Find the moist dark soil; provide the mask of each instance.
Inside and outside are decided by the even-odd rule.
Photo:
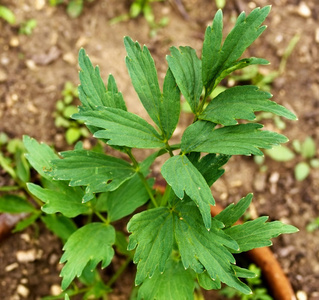
[[[51,7],[45,0],[5,0],[0,2],[14,12],[18,24],[30,19],[36,19],[37,25],[32,34],[28,36],[19,34],[18,25],[11,25],[0,19],[0,132],[4,132],[11,138],[21,138],[24,133],[53,146],[58,150],[68,149],[61,130],[55,127],[53,113],[66,81],[78,84],[77,54],[81,46],[85,48],[95,66],[99,64],[102,76],[105,80],[109,72],[113,74],[130,110],[146,118],[146,113],[132,87],[124,62],[125,52],[122,38],[127,35],[149,47],[157,66],[159,81],[163,81],[167,66],[165,58],[170,46],[189,45],[200,52],[206,26],[211,22],[216,10],[215,2],[211,0],[167,1],[152,4],[157,22],[163,17],[170,18],[167,26],[157,30],[156,35],[150,36],[150,27],[143,17],[111,25],[110,20],[128,12],[131,1],[95,1],[86,3],[82,15],[74,20],[66,14],[65,6]],[[308,299],[319,299],[319,231],[307,232],[306,225],[319,215],[319,169],[312,169],[309,177],[299,183],[294,176],[294,166],[303,159],[298,155],[294,160],[280,164],[266,156],[265,162],[266,170],[257,165],[252,157],[233,157],[227,166],[225,174],[214,186],[212,191],[217,202],[225,206],[238,200],[250,192],[254,192],[254,201],[250,211],[251,216],[269,215],[271,220],[278,220],[298,226],[300,233],[282,236],[274,240],[273,250],[288,277],[299,300]],[[288,59],[285,71],[272,82],[271,91],[276,101],[294,111],[300,119],[296,122],[285,121],[286,128],[279,130],[272,121],[262,121],[266,128],[280,132],[289,137],[288,147],[292,148],[292,140],[303,140],[310,135],[317,144],[317,158],[319,153],[319,2],[315,0],[304,1],[294,0],[272,0],[272,11],[266,21],[268,28],[249,50],[247,55],[266,58],[272,64],[260,70],[265,74],[278,70],[280,62],[291,39],[297,34],[301,38]],[[0,299],[36,299],[59,292],[61,266],[58,262],[62,252],[62,245],[58,239],[39,223],[21,233],[13,234],[0,242]],[[243,10],[250,12],[253,8],[270,4],[264,0],[247,1],[241,0],[228,0],[224,9],[225,33],[233,26],[234,18]],[[117,283],[109,299],[129,299],[129,294],[133,286],[134,266],[130,266]],[[119,257],[105,272],[106,276],[117,269],[121,262]],[[190,121],[185,113],[181,119],[177,133]],[[0,185],[8,181],[8,176],[0,169]],[[207,294],[206,299],[224,299],[216,294]],[[179,10],[181,6],[185,9],[186,15]]]

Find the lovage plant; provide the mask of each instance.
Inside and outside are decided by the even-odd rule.
[[[65,264],[61,272],[63,290],[67,289],[74,279],[96,268],[99,262],[103,269],[110,264],[116,250],[132,258],[137,267],[135,283],[139,287],[137,299],[193,299],[195,287],[199,285],[205,289],[219,289],[222,282],[246,294],[252,293],[250,289],[240,278],[254,277],[253,272],[237,266],[233,254],[271,245],[270,239],[284,233],[292,233],[298,231],[295,227],[278,222],[267,222],[266,216],[238,225],[233,225],[244,213],[252,201],[252,194],[249,194],[214,217],[210,215],[210,206],[215,204],[210,187],[224,172],[222,166],[234,155],[262,155],[260,148],[266,149],[287,141],[286,137],[278,133],[262,130],[262,125],[250,122],[255,118],[254,111],[267,111],[292,120],[297,118],[292,112],[270,100],[271,95],[255,86],[238,86],[229,88],[211,100],[209,97],[221,80],[234,71],[255,64],[269,64],[264,58],[240,58],[244,51],[266,28],[262,24],[270,10],[270,6],[255,9],[248,15],[240,14],[234,27],[222,44],[223,17],[221,11],[217,11],[212,24],[206,31],[200,60],[196,54],[195,50],[189,47],[171,48],[167,57],[168,67],[162,91],[159,86],[155,65],[148,49],[125,37],[124,42],[127,51],[126,64],[135,90],[155,126],[127,110],[122,94],[118,90],[114,77],[110,74],[106,88],[100,76],[98,67],[94,68],[84,50],[79,52],[80,78],[79,94],[82,105],[72,118],[84,121],[93,136],[125,155],[127,159],[122,159],[99,152],[82,149],[80,144],[72,151],[61,152],[61,159],[47,146],[28,137],[24,139],[29,161],[45,180],[45,188],[31,183],[27,185],[31,193],[45,203],[41,209],[48,214],[59,213],[70,218],[83,214],[93,221],[77,229],[67,240],[61,262]],[[179,121],[181,93],[188,103],[195,118],[185,130],[179,144],[172,144],[170,140]],[[163,195],[158,195],[153,187],[154,179],[149,177],[151,167],[155,159],[165,153],[168,158],[160,170],[168,185]],[[130,214],[149,201],[148,209],[133,215],[126,227],[130,234],[127,249],[123,249],[123,235],[115,230],[112,223]],[[132,149],[154,149],[153,153],[141,161],[137,160]]]

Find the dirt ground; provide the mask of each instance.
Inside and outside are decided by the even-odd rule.
[[[14,12],[18,24],[33,17],[38,24],[30,36],[18,35],[18,26],[11,26],[0,19],[0,132],[5,132],[10,138],[19,138],[25,134],[55,146],[59,151],[67,147],[62,134],[54,125],[53,112],[66,80],[78,84],[77,54],[80,47],[84,47],[95,65],[99,65],[102,77],[106,79],[109,73],[113,74],[130,110],[144,117],[146,112],[139,102],[131,83],[124,63],[125,51],[122,38],[127,35],[148,46],[156,62],[161,83],[167,67],[165,56],[170,46],[189,45],[200,52],[206,26],[211,22],[216,9],[215,2],[211,0],[195,0],[181,1],[189,18],[184,17],[178,9],[177,0],[154,3],[153,8],[157,20],[163,17],[169,17],[169,25],[158,30],[156,36],[150,37],[148,24],[143,17],[111,25],[110,20],[128,11],[131,1],[97,0],[86,4],[82,15],[75,19],[68,18],[64,6],[52,7],[43,0],[4,0],[0,2]],[[299,300],[308,299],[319,300],[319,230],[310,233],[306,231],[307,224],[319,215],[319,169],[312,169],[309,177],[300,183],[294,179],[293,168],[301,159],[298,155],[295,160],[280,164],[266,157],[267,172],[262,172],[252,157],[233,157],[227,166],[225,175],[214,185],[213,194],[216,200],[223,205],[236,201],[250,192],[254,192],[254,203],[250,211],[253,216],[269,215],[271,220],[278,219],[296,226],[300,229],[299,233],[281,237],[275,240],[272,248],[291,282]],[[309,135],[315,140],[319,157],[319,3],[315,0],[302,2],[298,0],[253,1],[227,0],[224,11],[225,33],[232,27],[234,18],[243,10],[249,12],[255,7],[273,4],[272,11],[266,21],[268,28],[249,50],[249,56],[264,57],[272,63],[262,71],[267,72],[277,70],[285,50],[291,40],[298,33],[301,38],[287,61],[286,71],[273,82],[271,91],[276,101],[294,111],[298,116],[298,122],[285,121],[286,128],[280,131],[290,138],[289,147],[295,139],[302,140]],[[41,226],[30,228],[22,233],[12,235],[0,243],[0,299],[39,299],[44,296],[56,293],[60,282],[58,275],[61,267],[58,263],[61,253],[61,245],[57,238]],[[122,287],[116,285],[111,299],[127,299],[132,285],[131,275],[134,269],[133,265],[121,279]],[[185,114],[180,121],[180,129],[189,120]],[[279,131],[271,122],[265,121],[266,127]],[[220,296],[207,295],[207,299],[216,299]],[[2,170],[0,176],[6,176]]]

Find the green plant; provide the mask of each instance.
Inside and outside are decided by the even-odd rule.
[[[14,13],[9,9],[6,6],[0,5],[0,18],[4,19],[7,22],[12,25],[15,24],[16,21]]]
[[[312,232],[318,229],[319,229],[319,217],[318,217],[314,219],[310,222],[308,224],[306,227],[306,229],[308,232]]]
[[[253,292],[253,294],[247,295],[244,294],[230,287],[226,287],[222,289],[221,289],[220,293],[230,299],[236,296],[241,298],[239,299],[244,300],[272,300],[273,298],[269,295],[267,290],[266,288],[262,286],[261,271],[261,269],[256,266],[257,265],[251,264],[248,269],[253,272],[256,276],[252,278],[247,278],[246,280],[247,284]]]
[[[222,282],[245,294],[250,294],[252,289],[238,278],[250,278],[255,276],[254,272],[235,265],[233,254],[271,245],[270,239],[284,233],[292,233],[297,231],[296,227],[278,222],[267,222],[267,216],[239,225],[233,225],[245,212],[252,200],[252,194],[243,197],[236,205],[232,204],[215,217],[211,217],[210,206],[216,204],[209,187],[224,173],[222,166],[234,155],[262,155],[260,148],[268,148],[287,141],[286,137],[278,133],[262,130],[262,125],[249,122],[255,118],[254,111],[268,111],[290,119],[296,119],[295,115],[285,108],[268,99],[272,96],[254,86],[232,87],[219,94],[206,107],[206,102],[221,80],[235,70],[254,64],[267,64],[266,60],[258,58],[240,58],[245,49],[266,29],[261,25],[270,11],[270,6],[253,10],[247,17],[243,12],[238,18],[235,26],[222,44],[222,33],[223,19],[221,10],[217,12],[212,25],[206,30],[201,59],[197,57],[195,50],[189,47],[170,48],[171,55],[167,57],[168,66],[162,92],[159,87],[155,65],[148,49],[125,37],[124,42],[127,51],[126,64],[134,87],[141,101],[156,127],[135,114],[128,112],[122,95],[118,90],[114,77],[110,74],[106,88],[101,78],[98,66],[94,68],[83,48],[79,52],[80,78],[79,95],[82,105],[73,118],[84,122],[95,137],[121,153],[122,159],[92,150],[84,150],[80,143],[71,151],[62,152],[60,157],[49,147],[25,136],[24,144],[28,152],[27,159],[41,176],[42,186],[32,183],[27,184],[29,192],[44,203],[41,210],[50,216],[55,216],[54,230],[66,228],[68,233],[61,262],[65,264],[61,272],[64,293],[58,297],[86,293],[83,299],[107,297],[112,285],[132,260],[138,265],[134,284],[139,286],[136,299],[193,299],[196,284],[205,289],[219,289]],[[171,144],[170,140],[176,128],[180,115],[180,93],[184,96],[194,115],[193,123],[186,128],[179,144]],[[160,172],[168,184],[164,194],[160,194],[153,188],[154,179],[150,177],[150,169],[155,159],[165,154],[167,158]],[[103,269],[112,262],[115,251],[126,257],[114,276],[104,284],[96,268],[100,262]],[[115,230],[114,223],[144,205],[145,210],[132,216],[127,226],[129,242],[123,232]],[[135,157],[135,149],[154,149],[153,153],[140,161]],[[76,229],[71,219],[81,214],[86,223]],[[80,289],[74,282],[75,277],[80,277],[80,281],[89,288]],[[64,219],[61,226],[58,216]],[[244,120],[238,125],[237,119]]]
[[[92,0],[50,0],[49,2],[51,6],[56,6],[62,4],[67,3],[67,5],[66,10],[68,15],[72,18],[76,18],[80,16],[83,10],[84,3],[85,1],[90,2],[94,1]]]
[[[316,156],[316,145],[314,140],[309,136],[301,143],[299,140],[294,140],[292,144],[295,151],[294,152],[286,146],[278,146],[271,149],[265,150],[265,154],[277,161],[283,162],[292,160],[296,157],[295,152],[300,154],[302,160],[297,163],[294,167],[294,171],[295,177],[298,181],[302,181],[306,179],[309,175],[311,171],[311,168],[319,168],[319,160]]]
[[[37,21],[34,19],[30,19],[20,24],[19,30],[19,34],[27,35],[31,35],[33,31],[37,25]]]
[[[160,2],[165,0],[136,0],[131,4],[129,13],[121,15],[112,19],[110,23],[113,24],[123,21],[125,21],[132,18],[133,19],[139,17],[137,16],[143,15],[146,20],[151,28],[150,35],[154,36],[159,28],[164,27],[168,24],[169,19],[166,17],[161,18],[159,22],[155,22],[155,18],[151,4],[153,2]]]
[[[56,110],[54,114],[55,120],[55,127],[62,127],[66,129],[65,137],[68,144],[72,145],[82,137],[88,137],[89,133],[87,129],[83,127],[80,121],[76,121],[71,119],[71,115],[78,111],[77,107],[74,103],[78,98],[78,92],[76,87],[70,82],[66,82],[63,89],[62,94],[63,98],[56,102]]]

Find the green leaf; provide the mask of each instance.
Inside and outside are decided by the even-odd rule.
[[[177,84],[181,92],[184,96],[186,100],[189,104],[193,112],[196,113],[202,91],[203,86],[202,82],[201,65],[201,60],[197,56],[195,50],[190,47],[179,47],[179,51],[176,47],[170,47],[171,56],[167,56],[168,65],[174,76]]]
[[[131,165],[127,162],[121,159],[91,151],[83,150],[75,150],[71,151],[62,152],[61,155],[65,159],[52,160],[52,170],[50,174],[54,179],[61,180],[70,180],[69,186],[86,186],[85,195],[83,199],[86,202],[93,198],[93,194],[96,193],[110,191],[117,189],[120,185],[133,176],[135,172]]]
[[[116,248],[116,251],[128,257],[131,257],[133,260],[133,256],[132,252],[127,250],[128,244],[128,242],[127,238],[122,231],[116,231],[116,240],[115,244]]]
[[[219,84],[221,81],[223,79],[230,74],[237,70],[245,68],[249,66],[260,64],[261,65],[266,65],[271,64],[267,60],[260,58],[250,57],[252,58],[245,58],[238,61],[236,61],[221,73],[215,82],[215,86]]]
[[[33,168],[43,177],[49,180],[53,179],[48,175],[47,170],[51,169],[51,163],[50,165],[51,160],[59,158],[49,146],[43,143],[38,143],[35,139],[31,138],[28,136],[23,136],[23,141],[24,145],[28,152],[25,156]]]
[[[228,206],[221,212],[216,216],[215,215],[215,219],[219,220],[221,222],[226,226],[224,227],[229,227],[233,225],[245,212],[248,208],[252,200],[253,194],[248,194],[247,196],[239,200],[240,201],[236,204],[233,203]]]
[[[66,140],[69,145],[71,145],[75,143],[81,136],[81,133],[79,128],[70,128],[66,131],[65,136]]]
[[[301,153],[302,157],[306,159],[313,158],[316,154],[316,144],[313,138],[312,138],[308,136],[302,144],[301,147]]]
[[[180,111],[180,92],[173,75],[170,69],[168,69],[164,80],[163,89],[163,95],[161,99],[159,114],[161,123],[161,126],[167,140],[170,139],[177,125],[179,119]]]
[[[212,26],[208,26],[206,29],[205,34],[202,51],[202,69],[203,85],[208,88],[208,85],[212,79],[211,73],[218,61],[217,58],[221,49],[222,38],[223,22],[223,15],[222,10],[218,10],[214,17]]]
[[[199,274],[197,274],[197,279],[200,286],[206,290],[219,289],[221,288],[221,283],[219,279],[217,278],[214,280],[210,277],[206,270],[205,271]]]
[[[36,208],[32,205],[25,199],[19,196],[13,195],[9,195],[9,194],[0,197],[0,212],[15,213],[21,213],[25,212],[26,213],[31,212],[35,212]]]
[[[136,148],[157,148],[164,147],[165,145],[157,131],[148,123],[140,117],[132,113],[119,109],[99,107],[94,111],[81,109],[79,114],[74,114],[72,118],[84,120],[86,124],[105,129],[95,132],[94,137],[106,139],[109,145],[124,146]]]
[[[147,278],[143,283],[139,289],[138,294],[138,299],[149,299],[166,300],[170,299],[179,300],[193,300],[195,295],[193,295],[195,286],[194,276],[190,270],[185,270],[181,262],[180,261],[176,261],[171,258],[167,260],[164,273],[160,273],[157,269],[152,278]]]
[[[35,223],[38,218],[40,217],[41,213],[40,211],[36,211],[32,213],[28,216],[28,217],[18,222],[15,227],[12,231],[14,233],[22,231],[31,225]]]
[[[151,278],[155,273],[156,269],[158,269],[160,273],[164,272],[166,262],[171,254],[174,240],[173,231],[173,219],[168,208],[164,207],[160,207],[151,209],[138,214],[135,214],[129,222],[127,228],[128,232],[132,232],[129,238],[128,250],[132,250],[136,247],[134,258],[134,263],[138,263],[135,284],[138,285],[142,283],[146,277]]]
[[[83,1],[75,0],[71,0],[68,4],[67,8],[67,12],[70,17],[73,18],[77,18],[82,13],[83,7]]]
[[[255,248],[263,247],[273,245],[270,239],[285,233],[294,233],[299,231],[297,228],[291,225],[284,224],[280,221],[266,222],[269,217],[265,216],[264,217],[260,217],[252,221],[245,222],[244,224],[238,225],[225,229],[224,232],[231,237],[238,243],[240,251],[234,251],[237,253],[248,251]]]
[[[274,160],[277,161],[284,162],[292,160],[295,156],[294,152],[287,147],[283,145],[279,145],[281,146],[276,146],[271,149],[265,150],[265,154],[266,154]]]
[[[99,262],[102,261],[102,269],[109,265],[114,255],[114,251],[112,246],[115,242],[115,229],[110,225],[106,225],[102,223],[91,223],[79,229],[72,234],[63,248],[65,252],[61,258],[61,263],[66,263],[60,274],[63,278],[61,286],[64,291],[67,288],[76,276],[79,277],[82,273],[83,269],[87,266],[93,271]]]
[[[41,217],[41,219],[48,229],[50,230],[64,242],[77,230],[77,226],[75,224],[71,219],[61,215],[51,214],[53,215],[45,215]]]
[[[267,6],[261,9],[259,8],[254,9],[246,18],[244,11],[240,14],[233,29],[231,31],[226,38],[222,46],[221,47],[222,37],[222,27],[223,20],[221,11],[218,11],[214,19],[212,27],[208,27],[205,37],[203,52],[203,67],[205,76],[204,77],[205,86],[208,91],[212,91],[216,85],[220,82],[223,77],[229,74],[230,70],[227,71],[229,68],[233,70],[244,67],[239,65],[241,63],[237,61],[243,53],[260,35],[267,27],[261,25],[269,13],[271,6]],[[246,59],[240,62],[248,65],[255,61],[245,62]],[[256,63],[263,63],[264,60]]]
[[[186,129],[182,138],[181,148],[183,153],[196,152],[221,153],[228,155],[248,155],[252,154],[257,155],[263,155],[262,151],[258,148],[263,148],[268,149],[275,145],[289,141],[285,136],[277,133],[263,130],[259,130],[264,126],[260,124],[242,124],[220,128],[215,130],[215,124],[211,122],[201,121],[197,121]]]
[[[203,225],[202,219],[199,213],[191,202],[185,204],[180,202],[175,208],[174,221],[175,236],[183,264],[186,269],[190,267],[197,273],[201,273],[206,269],[211,279],[220,280],[228,285],[233,287],[246,294],[250,294],[250,289],[236,277],[235,273],[232,266],[236,261],[228,249],[239,249],[238,245],[234,239],[223,232],[223,224],[212,218],[212,226],[208,232]]]
[[[219,178],[223,175],[225,170],[220,168],[223,166],[223,165],[227,163],[231,156],[227,155],[219,154],[221,155],[212,154],[208,154],[200,158],[200,153],[196,152],[193,152],[188,155],[189,159],[204,177],[208,185],[210,186]]]
[[[136,249],[133,262],[138,263],[137,270],[136,284],[142,283],[146,277],[150,278],[158,272],[165,272],[165,266],[166,262],[173,250],[173,245],[176,243],[180,252],[183,265],[185,269],[191,268],[197,273],[201,273],[206,270],[212,280],[219,280],[235,288],[244,293],[250,293],[250,289],[238,279],[232,266],[236,262],[229,249],[238,250],[239,248],[237,242],[229,236],[224,233],[223,229],[224,225],[220,222],[213,219],[210,231],[206,230],[201,216],[194,203],[188,199],[182,202],[178,201],[176,206],[170,209],[163,207],[156,208],[134,215],[128,225],[128,231],[132,232],[129,243],[128,250]]]
[[[166,161],[162,167],[161,172],[167,183],[171,186],[175,193],[180,199],[184,199],[184,192],[195,202],[201,213],[206,227],[208,230],[211,226],[211,222],[210,205],[214,205],[215,201],[211,193],[210,189],[201,173],[194,166],[189,160],[186,156],[179,155],[170,158]]]
[[[16,21],[16,19],[14,13],[9,9],[5,6],[1,5],[0,6],[0,18],[4,19],[6,21],[10,24],[13,25]]]
[[[305,162],[301,162],[297,164],[294,169],[295,178],[299,181],[302,181],[308,177],[310,173],[310,166]]]
[[[134,42],[130,37],[124,37],[124,43],[127,53],[126,61],[126,65],[134,87],[143,105],[150,116],[155,123],[159,128],[162,128],[159,114],[160,108],[160,103],[162,97],[158,82],[157,73],[154,61],[149,51],[145,45],[142,50],[138,42]]]
[[[115,79],[111,73],[108,78],[107,95],[107,106],[110,107],[121,109],[126,111],[127,110],[126,106],[122,93],[118,91],[117,85]]]
[[[106,206],[109,218],[111,222],[115,221],[134,212],[136,209],[144,204],[149,200],[149,196],[146,190],[144,185],[136,173],[133,177],[124,183],[116,190],[108,193],[106,201]],[[150,188],[153,184],[155,180],[149,180]]]
[[[81,69],[79,75],[80,80],[81,84],[78,89],[79,89],[79,97],[84,107],[88,107],[94,110],[96,106],[103,106],[117,108],[121,109],[126,110],[126,106],[121,93],[118,92],[114,78],[111,74],[109,77],[108,82],[108,89],[106,90],[105,86],[101,78],[100,74],[99,67],[94,68],[89,58],[86,54],[84,49],[80,49],[79,54],[79,65]]]
[[[256,117],[254,113],[256,111],[263,111],[270,112],[293,120],[297,117],[284,107],[272,101],[268,100],[271,96],[270,93],[262,91],[257,86],[237,86],[228,89],[221,93],[209,103],[205,110],[197,117],[200,119],[209,121],[226,126],[238,124],[237,119],[254,120]]]
[[[64,216],[72,218],[78,215],[83,214],[90,212],[90,209],[88,205],[82,203],[82,200],[84,192],[79,188],[72,188],[67,185],[68,184],[63,182],[59,182],[55,185],[55,189],[45,189],[39,186],[32,183],[28,183],[27,186],[28,190],[35,196],[46,204],[41,208],[45,213],[50,214],[61,212]]]

